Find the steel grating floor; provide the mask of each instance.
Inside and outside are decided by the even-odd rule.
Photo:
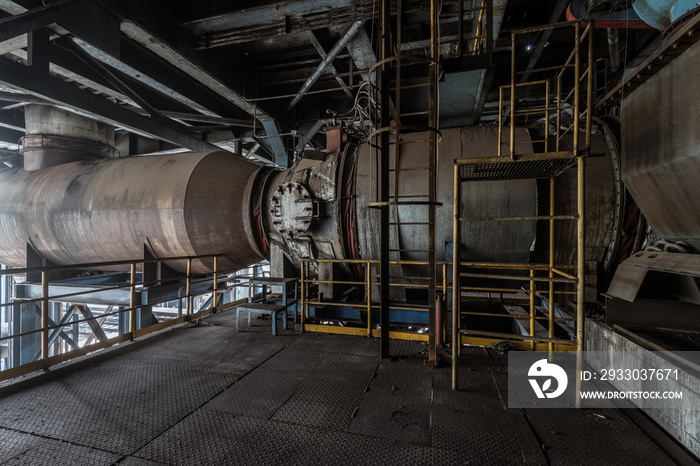
[[[505,357],[485,348],[465,348],[460,392],[450,390],[450,366],[434,367],[428,364],[426,344],[401,341],[392,342],[392,359],[378,359],[378,340],[336,335],[296,334],[292,329],[272,338],[268,321],[255,321],[253,327],[238,334],[235,330],[235,313],[227,312],[204,320],[200,325],[189,324],[0,389],[0,464],[84,464],[88,465],[231,464],[435,464],[518,465],[620,464],[653,465],[674,464],[661,449],[619,410],[518,410],[505,408],[506,390]]]

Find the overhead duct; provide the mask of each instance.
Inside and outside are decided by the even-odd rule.
[[[69,162],[110,158],[118,156],[118,152],[114,146],[114,127],[49,105],[32,104],[25,107],[25,123],[26,133],[21,142],[20,152],[24,157],[24,166],[26,171],[33,171]]]
[[[696,0],[636,0],[633,4],[633,8],[642,20],[651,26],[661,31],[666,30],[671,24],[690,11],[696,8],[700,3]]]

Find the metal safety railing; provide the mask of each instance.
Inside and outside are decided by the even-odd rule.
[[[376,296],[373,296],[372,288],[381,286],[381,282],[372,280],[373,272],[377,270],[380,264],[380,260],[340,259],[303,259],[301,264],[300,287],[301,324],[304,331],[327,333],[337,333],[375,337],[380,337],[380,331],[373,322],[374,312],[382,308]],[[311,306],[348,306],[366,312],[366,328],[317,324],[308,324]],[[309,272],[311,263],[320,264],[357,264],[363,271],[364,280],[323,280],[311,277]],[[311,294],[311,286],[320,284],[359,286],[365,286],[365,298],[363,302],[337,302],[321,300],[318,293]],[[428,335],[408,332],[389,331],[387,336],[391,339],[428,340]],[[398,310],[426,312],[430,311],[429,307],[402,303],[392,303],[390,308]],[[430,283],[405,283],[393,281],[387,284],[392,287],[402,287],[428,289]],[[411,265],[428,266],[428,261],[390,261],[390,265]],[[406,280],[425,281],[423,277],[405,278]]]
[[[222,303],[224,293],[239,285],[230,275],[237,270],[221,270],[219,266],[220,255],[191,256],[106,262],[60,266],[29,267],[0,270],[0,275],[36,277],[36,281],[27,280],[13,284],[14,289],[23,289],[22,296],[13,296],[8,302],[0,303],[0,309],[12,308],[17,311],[12,323],[12,331],[0,336],[0,345],[11,346],[13,350],[32,353],[35,346],[39,347],[36,356],[4,368],[0,373],[0,381],[8,380],[41,369],[48,370],[51,366],[127,341],[232,307],[246,300]],[[78,284],[52,278],[57,272],[113,269],[129,270],[123,273],[125,279],[112,283],[91,283],[87,280]],[[137,268],[178,262],[187,271],[181,275],[171,275],[167,278],[147,279],[145,273],[137,273]],[[168,320],[140,322],[144,310],[178,301],[177,309],[170,312]],[[94,315],[86,303],[111,301],[119,304],[106,306],[105,312]],[[108,336],[103,325],[110,318],[119,320],[119,328],[116,336]],[[204,260],[209,263],[210,273],[193,273],[193,262]],[[167,291],[154,298],[147,294],[160,286],[169,286]],[[40,315],[34,324],[23,322],[22,313],[31,316],[35,313]],[[80,341],[80,329],[90,334]],[[195,308],[195,300],[201,301],[201,307]],[[142,294],[146,295],[145,301],[138,301]],[[101,277],[98,273],[87,277]],[[182,300],[186,303],[182,314]],[[63,308],[65,303],[69,304],[67,311]],[[66,344],[58,344],[62,339]]]
[[[555,338],[556,323],[573,324],[569,325],[572,330],[576,322],[574,316],[557,317],[556,298],[562,295],[577,295],[576,290],[570,289],[570,285],[575,285],[579,282],[575,276],[564,271],[577,268],[573,265],[533,264],[477,263],[461,262],[459,276],[483,283],[499,283],[459,287],[466,292],[462,297],[471,302],[497,302],[509,312],[504,313],[473,311],[460,311],[461,316],[475,316],[511,319],[516,322],[525,321],[520,333],[495,332],[461,328],[460,331],[464,336],[461,343],[478,344],[490,344],[496,341],[509,340],[526,343],[526,345],[514,344],[521,349],[542,350],[572,350],[577,344],[575,340],[563,338]],[[535,305],[538,300],[546,303],[546,307]],[[518,283],[523,285],[519,287],[507,283]],[[542,326],[540,322],[546,322],[547,327]],[[478,271],[465,271],[474,268]]]
[[[561,151],[563,138],[571,133],[573,151],[579,148],[579,125],[581,120],[585,118],[587,129],[586,133],[590,135],[590,126],[594,75],[590,74],[593,67],[593,56],[592,23],[588,24],[581,33],[581,22],[575,21],[517,30],[511,33],[511,75],[510,84],[499,86],[499,105],[498,128],[499,139],[498,156],[503,156],[503,145],[507,147],[508,155],[513,159],[520,145],[542,144],[544,153],[556,153]],[[519,45],[518,39],[523,36],[528,36],[548,30],[569,31],[571,36],[572,51],[563,62],[543,67],[518,71],[516,67],[516,58]],[[543,139],[537,140],[528,139],[521,141],[516,140],[515,130],[516,126],[543,117],[545,126]],[[533,102],[521,101],[519,97],[537,90],[544,91],[544,102]],[[520,76],[528,76],[556,72],[555,78],[539,79],[530,81],[518,82]],[[581,59],[581,47],[587,42],[588,55],[586,60]],[[508,140],[504,141],[504,128],[509,121]],[[553,134],[550,142],[550,121],[555,118]],[[564,118],[564,113],[571,113],[571,118]],[[586,81],[586,87],[582,86],[582,81]],[[569,124],[562,125],[565,119]],[[506,118],[506,109],[510,110]]]
[[[570,350],[574,348],[579,352],[583,350],[584,284],[585,279],[584,260],[584,156],[572,156],[565,159],[571,161],[561,165],[553,172],[551,166],[533,168],[533,173],[542,170],[541,174],[549,177],[549,215],[498,217],[469,217],[462,214],[461,195],[461,183],[470,181],[473,172],[480,172],[473,159],[455,160],[453,204],[454,213],[453,228],[453,264],[453,284],[461,290],[465,281],[472,284],[469,288],[471,294],[453,293],[452,300],[452,327],[457,330],[452,332],[452,349],[453,389],[457,389],[457,372],[460,345],[465,341],[457,335],[464,335],[470,344],[483,344],[485,339],[527,342],[530,350]],[[461,225],[466,222],[484,221],[501,222],[532,221],[546,221],[548,225],[548,263],[540,265],[522,264],[476,263],[462,260],[461,235]],[[527,297],[526,310],[521,307],[513,307],[506,316],[518,321],[524,320],[528,324],[523,333],[509,333],[477,328],[473,321],[475,317],[505,317],[472,311],[465,313],[472,317],[472,325],[463,327],[461,315],[462,300],[475,302],[475,292],[490,293],[499,293],[496,302],[502,299],[504,293],[521,293],[519,289],[504,287],[502,283],[527,282],[525,293]],[[557,215],[555,211],[555,177],[575,164],[577,172],[577,215]],[[555,264],[555,246],[556,224],[563,221],[576,221],[576,264]],[[558,297],[573,294],[576,298],[575,341],[555,338],[555,322],[568,319],[557,319],[556,314]],[[538,294],[546,296],[547,307],[545,316],[537,316],[544,313],[544,309],[536,309],[535,300]],[[538,332],[540,320],[547,320],[546,336]],[[465,165],[476,166],[472,172],[460,170]],[[509,179],[497,175],[492,181]],[[529,162],[504,162],[504,164],[520,164]],[[574,345],[571,349],[560,345]],[[501,170],[506,176],[510,171]],[[539,179],[545,176],[532,176]]]
[[[326,333],[337,333],[373,337],[379,336],[377,325],[376,313],[380,306],[377,298],[373,293],[373,287],[378,287],[381,283],[372,279],[373,271],[381,262],[376,260],[304,259],[301,265],[300,284],[301,288],[300,299],[301,323],[303,331]],[[518,287],[514,284],[507,287],[460,286],[460,293],[469,293],[478,300],[486,301],[494,298],[504,304],[513,304],[532,303],[528,317],[517,316],[517,319],[526,319],[537,321],[548,320],[552,329],[555,322],[571,322],[573,318],[562,318],[551,315],[547,317],[536,316],[534,304],[536,295],[542,292],[528,285]],[[514,276],[507,277],[522,283],[547,281],[554,285],[571,283],[572,276],[563,271],[572,266],[558,266],[554,269],[564,278],[547,279],[536,275],[549,269],[546,264],[503,264],[462,262],[460,267],[479,269],[488,268],[530,271],[531,278]],[[353,307],[364,314],[365,326],[334,325],[310,323],[310,308],[326,306]],[[323,279],[311,277],[309,271],[315,268],[309,264],[357,264],[363,272],[364,280],[346,280]],[[346,302],[321,299],[320,293],[311,291],[313,285],[324,285],[362,286],[366,290],[362,301]],[[436,276],[441,279],[436,291],[446,300],[453,290],[449,272],[452,262],[442,261],[436,265]],[[405,331],[390,331],[390,339],[428,340],[427,334]],[[390,303],[391,310],[406,311],[431,312],[429,307],[400,302]],[[420,283],[422,277],[403,277],[407,281],[414,281],[414,283],[388,283],[393,287],[427,289],[430,285],[424,281]],[[391,261],[392,265],[412,266],[417,265],[426,266],[428,261]],[[575,345],[575,341],[551,339],[555,349],[564,349],[557,345]],[[460,310],[461,316],[478,315],[486,316],[491,314]],[[444,317],[441,321],[443,336],[449,335],[447,321]],[[518,293],[531,294],[530,298],[523,300],[517,297],[509,296]],[[576,291],[560,290],[556,294],[571,295]],[[462,343],[469,343],[468,337],[462,336]],[[465,273],[466,276],[482,276],[482,274]],[[493,313],[497,317],[511,317],[508,315]],[[363,320],[358,312],[357,324]],[[452,310],[446,306],[444,315]],[[484,296],[476,296],[480,291]]]

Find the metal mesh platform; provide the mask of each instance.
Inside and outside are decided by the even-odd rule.
[[[589,411],[506,409],[507,381],[503,356],[484,348],[464,348],[460,363],[460,391],[451,391],[450,368],[429,365],[424,342],[392,342],[393,358],[378,359],[379,344],[376,339],[338,335],[296,334],[290,331],[279,337],[269,335],[269,321],[242,335],[232,328],[235,311],[205,319],[200,326],[189,324],[144,340],[118,347],[101,356],[56,369],[15,386],[0,388],[0,464],[68,464],[156,466],[162,464],[404,464],[563,465],[580,463],[621,464],[672,464],[666,455],[619,411],[606,411],[602,420]]]
[[[461,181],[495,181],[517,179],[546,178],[554,178],[575,164],[577,159],[570,151],[562,153],[540,154],[530,154],[517,156],[516,160],[512,160],[508,157],[496,157],[473,159],[464,159],[460,161],[459,176]]]

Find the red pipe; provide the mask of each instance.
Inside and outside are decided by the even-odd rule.
[[[596,28],[607,28],[628,29],[647,28],[651,28],[651,26],[640,20],[615,20],[595,19],[594,21]],[[566,12],[566,17],[568,21],[578,21],[579,19],[575,17],[571,10],[571,6],[568,6]],[[589,21],[582,20],[582,26],[585,27],[588,25]]]

